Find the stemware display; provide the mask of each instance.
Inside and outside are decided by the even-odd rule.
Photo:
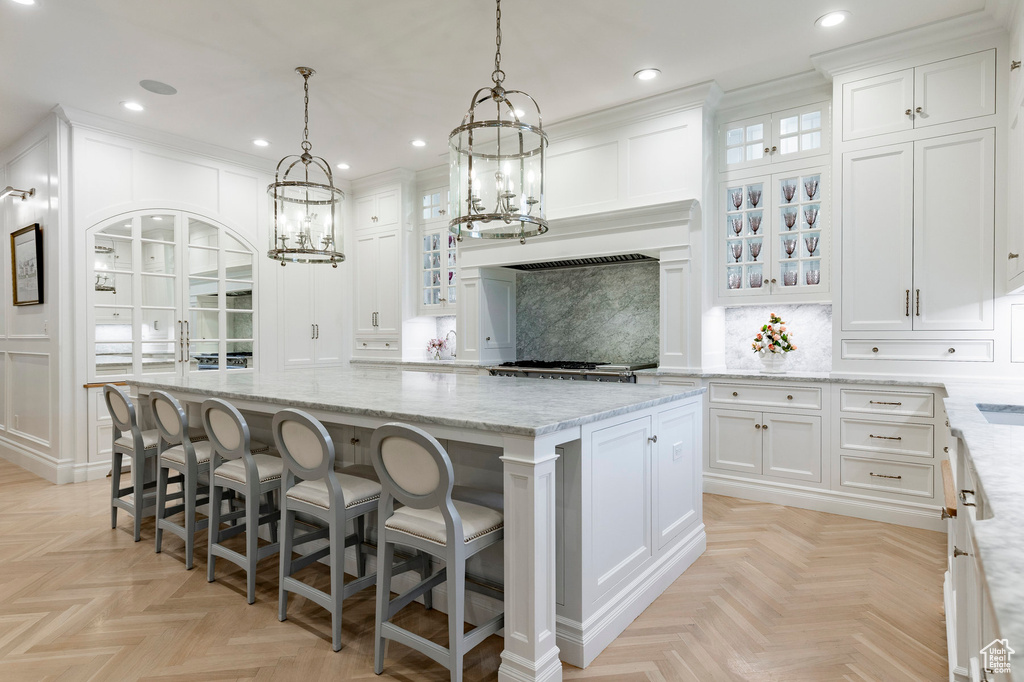
[[[748,278],[749,286],[752,288],[761,288],[763,281],[763,277],[761,271],[750,271]]]
[[[783,239],[783,246],[788,258],[792,258],[792,256],[796,249],[798,243],[797,239],[793,238],[794,239]]]
[[[753,234],[757,233],[761,225],[762,221],[762,215],[755,215],[751,214],[748,218],[750,229]]]
[[[757,208],[760,201],[762,197],[762,190],[750,188],[748,191],[748,197],[750,204],[751,208]]]
[[[805,245],[807,249],[808,255],[815,255],[819,241],[819,236],[806,236],[805,239]]]
[[[741,242],[738,241],[731,244],[731,253],[735,260],[735,262],[739,262],[742,256],[743,246]]]
[[[815,206],[804,208],[804,216],[808,226],[812,227],[814,226],[819,214],[819,208]]]
[[[809,285],[818,285],[820,282],[820,269],[811,269],[806,272],[806,283]]]
[[[814,200],[817,195],[819,187],[819,180],[815,178],[804,180],[804,187],[807,199],[810,200]]]
[[[786,203],[790,203],[793,199],[796,193],[797,185],[784,182],[781,187],[781,190]]]
[[[762,248],[762,243],[759,241],[751,241],[748,245],[749,251],[752,261],[757,262],[757,259],[761,252]]]
[[[742,274],[739,272],[729,272],[728,275],[728,285],[729,289],[740,289],[742,282]]]
[[[783,273],[784,286],[796,286],[798,279],[798,270],[788,270]]]
[[[740,215],[730,217],[730,221],[731,227],[734,233],[738,235],[742,232],[743,226],[743,217],[744,216]]]
[[[787,230],[792,230],[796,223],[799,214],[798,209],[793,210],[785,210],[782,214],[783,220]]]
[[[730,196],[732,204],[735,209],[740,209],[743,203],[743,189],[738,189],[731,191]]]

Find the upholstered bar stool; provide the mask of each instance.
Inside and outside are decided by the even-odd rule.
[[[128,394],[118,386],[109,384],[104,387],[104,399],[113,424],[111,502],[111,527],[116,529],[118,508],[123,509],[134,517],[134,539],[137,543],[141,537],[141,521],[143,516],[153,513],[155,501],[150,501],[147,505],[146,495],[153,492],[156,482],[146,480],[146,460],[155,460],[159,436],[157,429],[145,430],[140,429],[138,414]],[[123,459],[126,455],[130,459],[132,484],[122,489],[121,482]],[[130,493],[131,500],[126,499]]]
[[[371,442],[371,456],[383,489],[378,505],[378,565],[375,634],[375,673],[382,674],[386,640],[394,640],[417,650],[450,669],[452,682],[462,682],[463,655],[496,631],[504,625],[504,614],[500,615],[464,634],[465,592],[467,588],[493,596],[493,591],[465,580],[466,559],[503,539],[503,515],[496,510],[467,502],[452,499],[454,472],[448,454],[432,436],[414,426],[392,423],[376,429]],[[448,585],[449,647],[445,648],[390,622],[393,616],[412,601],[445,581]],[[414,548],[445,561],[444,568],[393,600],[390,594],[395,544]],[[395,510],[396,500],[406,506]]]
[[[202,402],[201,411],[202,422],[213,446],[209,466],[211,472],[208,535],[208,582],[215,581],[215,557],[224,558],[244,569],[247,574],[247,601],[254,604],[257,561],[278,552],[277,529],[279,514],[273,502],[274,492],[279,491],[283,467],[282,459],[266,452],[254,453],[249,428],[242,415],[234,406],[221,399],[212,398]],[[222,492],[225,488],[245,497],[244,523],[224,529],[219,524],[234,515],[222,517],[220,511]],[[220,543],[244,531],[246,535],[246,553],[242,554],[226,547]],[[270,523],[271,543],[260,547],[258,543],[258,527]],[[265,498],[266,504],[261,507],[260,498]]]
[[[366,515],[376,510],[382,486],[376,481],[335,471],[335,447],[330,435],[320,422],[305,412],[287,409],[274,415],[272,429],[275,445],[286,467],[281,482],[281,537],[279,596],[279,620],[286,621],[288,592],[300,594],[332,613],[332,649],[339,652],[341,645],[342,608],[344,599],[374,584],[375,576],[360,576],[346,584],[344,580],[345,549],[355,544],[360,568],[365,566],[364,528]],[[314,588],[291,575],[325,556],[330,558],[330,593]],[[296,537],[295,532],[297,511],[324,523],[324,527]],[[299,558],[292,558],[292,547],[328,537],[328,546]],[[352,519],[359,531],[346,535],[347,524]]]

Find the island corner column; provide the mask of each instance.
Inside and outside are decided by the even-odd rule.
[[[567,440],[565,432],[543,436],[504,436],[502,454],[505,504],[504,556],[505,610],[505,647],[498,673],[499,682],[544,682],[562,680],[562,669],[556,639],[556,566],[555,562],[556,504],[556,446]]]

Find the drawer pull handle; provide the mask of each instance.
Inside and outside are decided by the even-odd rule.
[[[793,396],[791,395],[787,395],[787,400],[793,400]]]
[[[976,502],[967,502],[967,495],[975,496],[975,490],[961,490],[959,494],[960,499],[964,507],[965,506],[976,507]]]
[[[953,557],[956,558],[962,556],[969,556],[969,553],[965,551],[959,549],[958,547],[954,546],[954,548]]]
[[[1021,68],[1021,61],[1019,60],[1011,60],[1010,70],[1015,70]]]
[[[902,437],[879,436],[877,435],[869,434],[869,438],[878,439],[890,440],[901,441]]]
[[[877,353],[879,352],[879,348],[877,347],[873,347],[872,350],[873,353]]]
[[[940,511],[940,519],[943,520],[950,519],[954,518],[954,517],[950,515],[945,507],[942,507]]]
[[[946,445],[943,449],[944,452],[947,453],[949,452],[949,447],[947,446]]]
[[[1019,254],[1017,253],[1009,252],[1008,255],[1008,259],[1015,259],[1019,258]]]
[[[873,472],[869,472],[869,476],[887,479],[901,480],[902,476],[900,475],[895,475],[877,474]]]
[[[738,397],[738,392],[734,391],[735,392],[732,392],[733,397]]]
[[[905,307],[905,316],[908,317],[910,316],[910,290],[908,289],[906,290]]]
[[[879,401],[869,400],[869,404],[882,405],[900,406],[903,404],[900,402],[895,402]]]

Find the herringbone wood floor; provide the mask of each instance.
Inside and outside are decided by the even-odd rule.
[[[166,533],[163,555],[153,553],[153,521],[143,523],[143,542],[132,543],[129,519],[123,514],[117,530],[108,529],[108,480],[57,487],[0,460],[0,680],[363,680],[384,679],[411,682],[448,680],[446,671],[424,657],[393,643],[381,678],[372,675],[373,592],[368,590],[346,601],[342,652],[331,652],[327,612],[293,596],[287,623],[276,620],[276,559],[261,563],[256,605],[245,604],[243,573],[220,561],[217,583],[205,582],[205,553],[198,552],[194,571],[183,570],[183,542]],[[585,671],[565,666],[565,679],[697,681],[945,680],[946,664],[941,588],[945,540],[942,534],[706,494],[707,552]],[[466,680],[494,680],[502,641],[493,636],[467,657]],[[413,605],[405,611],[408,625],[445,643],[445,616]],[[314,567],[318,580],[325,581],[326,573]]]

